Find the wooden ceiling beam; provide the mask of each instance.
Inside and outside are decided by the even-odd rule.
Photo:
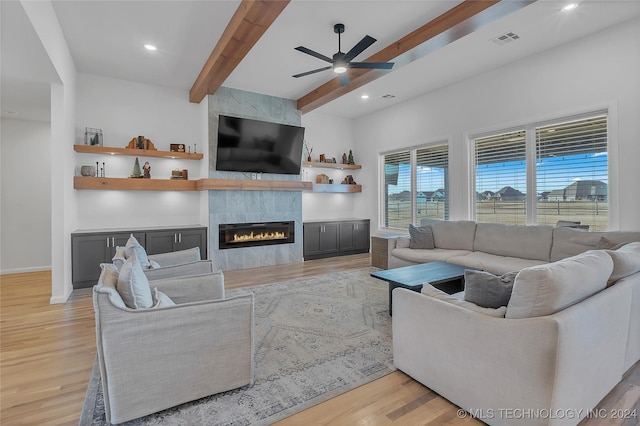
[[[497,7],[491,10],[486,10],[497,4],[501,0],[466,0],[460,4],[361,62],[395,62],[394,70],[424,56],[432,51],[474,31],[481,26],[495,20],[536,1],[528,0],[502,2],[501,7]],[[304,114],[328,103],[384,75],[390,71],[360,69],[349,69],[350,85],[341,87],[338,77],[333,79],[310,92],[297,100],[297,108]],[[425,43],[446,32],[448,37],[433,43],[431,47]]]
[[[189,92],[189,102],[200,103],[206,95],[214,93],[223,83],[290,2],[290,0],[243,0],[231,19],[196,80]]]

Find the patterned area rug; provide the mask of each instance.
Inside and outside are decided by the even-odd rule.
[[[255,384],[204,398],[126,423],[133,425],[268,425],[396,370],[392,363],[391,320],[388,314],[388,285],[368,275],[376,268],[366,268],[229,291],[228,296],[241,291],[252,291],[255,296]],[[99,370],[94,366],[79,425],[106,425]]]

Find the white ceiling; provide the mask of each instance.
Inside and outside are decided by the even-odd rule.
[[[184,90],[186,103],[190,89],[240,1],[154,1],[53,0],[53,6],[78,71]],[[640,15],[640,0],[582,0],[579,7],[570,14],[559,10],[570,1],[538,1],[397,70],[322,107],[317,111],[344,117],[355,117],[369,113],[572,40]],[[224,86],[296,100],[332,78],[331,70],[296,79],[290,75],[325,66],[323,61],[294,50],[299,44],[331,57],[337,50],[337,37],[332,26],[341,21],[347,28],[342,37],[342,50],[347,51],[367,34],[379,40],[355,59],[361,61],[458,4],[459,0],[439,1],[356,0],[352,1],[329,1],[293,0],[224,83]],[[2,0],[1,5],[1,79],[2,115],[27,119],[48,120],[49,82],[56,82],[57,76],[21,6],[15,1]],[[490,39],[509,31],[517,33],[520,39],[502,46],[495,45]],[[143,48],[144,42],[158,45],[158,52],[149,52]],[[359,96],[366,92],[372,97],[364,102]],[[395,95],[393,99],[381,98],[386,94]]]

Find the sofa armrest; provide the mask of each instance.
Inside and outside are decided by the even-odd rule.
[[[197,275],[155,280],[148,282],[151,288],[157,287],[159,291],[163,292],[173,300],[176,304],[180,304],[208,300],[215,300],[224,299],[225,295],[224,288],[224,273],[220,272]]]
[[[194,247],[194,248],[172,252],[158,254],[148,255],[148,259],[156,262],[162,266],[170,266],[185,263],[193,262],[201,260],[201,255],[199,247]]]
[[[394,363],[400,369],[444,397],[467,410],[493,410],[496,416],[490,420],[492,425],[508,425],[512,419],[498,417],[500,410],[520,408],[567,409],[593,408],[621,378],[630,307],[630,295],[614,286],[576,305],[550,316],[522,319],[493,318],[425,295],[400,288],[394,290],[393,303],[393,343]],[[539,418],[521,424],[538,424]],[[489,384],[493,392],[486,391]]]
[[[191,262],[161,267],[159,268],[145,269],[144,272],[149,280],[154,280],[166,278],[173,278],[190,275],[200,275],[214,272],[213,265],[211,260],[200,260]]]

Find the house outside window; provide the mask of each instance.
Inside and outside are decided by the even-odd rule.
[[[472,138],[474,152],[475,182],[475,219],[479,222],[490,222],[508,224],[520,224],[559,225],[599,231],[608,229],[608,162],[607,117],[606,111],[590,115],[541,124],[534,124],[521,128]]]
[[[383,154],[381,156],[381,217],[381,228],[407,229],[409,224],[418,224],[422,218],[429,218],[445,220],[449,218],[448,187],[448,144],[442,142],[437,144]]]

